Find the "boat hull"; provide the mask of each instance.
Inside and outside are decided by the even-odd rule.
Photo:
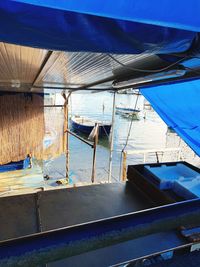
[[[116,107],[116,114],[118,114],[126,118],[130,118],[135,120],[139,120],[139,116],[138,115],[140,111],[141,110],[136,109],[124,108]]]
[[[129,113],[138,113],[141,111],[139,109],[125,108],[120,107],[116,107],[116,112],[122,112],[126,113],[124,112]]]
[[[71,119],[71,127],[75,130],[81,133],[89,135],[93,129],[94,127],[94,125],[92,126],[83,125],[76,122],[75,120]],[[99,136],[105,136],[109,135],[111,129],[111,125],[99,125]]]

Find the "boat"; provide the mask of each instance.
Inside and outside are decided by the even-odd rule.
[[[76,116],[72,116],[71,121],[71,127],[75,130],[82,133],[87,134],[89,135],[92,131],[95,126],[96,122],[99,126],[99,136],[108,136],[110,132],[111,128],[111,122],[105,121],[101,121],[88,118],[83,116],[79,116],[75,115]]]
[[[138,109],[127,108],[121,107],[117,107],[116,105],[116,114],[118,114],[122,116],[127,118],[131,118],[137,120],[139,120],[138,112],[139,114],[140,110]]]
[[[125,90],[121,90],[116,93],[120,94],[124,94],[133,95],[139,95],[137,96],[141,95],[140,91],[137,89],[132,90],[134,89],[123,89]]]
[[[136,89],[134,90],[132,90],[132,94],[137,95],[143,95],[139,92],[141,91]]]

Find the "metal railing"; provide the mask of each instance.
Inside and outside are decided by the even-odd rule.
[[[129,150],[123,151],[122,170],[122,175],[121,173],[122,179],[122,181],[125,181],[126,179],[127,157],[129,155],[143,155],[143,163],[146,163],[147,161],[147,155],[150,154],[155,154],[157,163],[162,162],[161,158],[160,160],[159,157],[161,154],[163,159],[163,157],[164,153],[169,152],[173,152],[177,153],[177,161],[179,161],[184,158],[183,157],[181,152],[181,148],[162,148],[160,149],[155,149],[137,150]]]
[[[128,150],[126,151],[127,155],[142,154],[143,156],[143,163],[146,163],[146,157],[147,159],[146,155],[149,154],[153,154],[157,155],[161,154],[162,155],[166,152],[177,152],[177,160],[180,160],[181,158],[181,148],[164,148],[160,149],[155,149],[139,150]]]

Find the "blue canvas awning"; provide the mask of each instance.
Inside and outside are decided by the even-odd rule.
[[[174,53],[183,52],[189,49],[192,43],[197,37],[197,32],[200,31],[200,21],[199,14],[200,4],[199,0],[185,1],[162,0],[162,6],[158,0],[133,0],[120,0],[116,1],[110,0],[103,2],[99,0],[93,1],[88,0],[84,1],[62,0],[58,1],[52,0],[19,0],[13,1],[9,0],[5,0],[0,2],[0,41],[54,50],[73,51],[83,51],[113,53],[130,54],[141,53],[145,51],[154,51],[154,53]]]
[[[192,1],[184,0],[162,0],[162,7],[160,4],[161,2],[157,0],[133,0],[119,0],[114,2],[113,0],[108,0],[102,3],[101,0],[90,1],[92,0],[75,0],[77,1],[71,0],[58,0],[15,0],[15,2],[18,2],[30,4],[37,6],[51,8],[65,11],[69,11],[92,15],[109,18],[118,19],[136,22],[140,22],[148,24],[182,29],[200,32],[200,19],[198,15],[200,7],[200,2],[197,0],[190,0]]]
[[[58,1],[54,0],[5,0],[0,2],[0,42],[5,42],[51,50],[72,51],[76,52],[82,51],[93,52],[127,54],[139,54],[143,52],[157,54],[169,54],[162,57],[168,61],[171,53],[181,53],[193,48],[190,54],[197,58],[186,58],[182,55],[185,60],[182,64],[188,70],[195,68],[191,73],[195,75],[185,75],[182,79],[197,79],[199,75],[200,58],[197,56],[199,48],[200,16],[199,17],[200,0],[161,0],[120,0],[116,1],[110,0],[105,1],[97,0],[93,1],[89,0],[62,0]],[[165,122],[175,130],[198,155],[200,155],[200,123],[198,119],[200,107],[198,100],[200,92],[198,85],[199,80],[189,81],[178,83],[173,83],[148,89],[143,89],[142,92]],[[41,64],[42,68],[36,68],[33,77],[29,82],[30,86],[43,86],[43,83],[49,83],[55,80],[49,73],[48,63],[52,65],[52,61],[44,58]],[[16,66],[20,66],[17,60],[22,53],[12,53],[12,57],[9,56],[5,44],[3,58],[9,59],[13,57],[16,62]],[[65,67],[58,67],[59,73],[61,69],[65,70],[70,58],[67,52],[61,59],[60,65]],[[67,80],[67,85],[77,83],[61,75],[60,79],[55,79],[61,82]],[[13,90],[13,74],[11,73],[6,82],[11,84]],[[110,66],[107,59],[99,74],[106,73],[104,66]],[[70,65],[73,74],[73,59],[81,58],[79,54],[75,54]],[[93,77],[87,69],[89,65],[87,59],[84,67],[89,76]],[[98,76],[88,84],[93,84],[102,79]],[[84,80],[89,77],[83,75],[82,84],[87,85]],[[81,67],[79,73],[80,76],[82,60],[76,64]],[[23,82],[19,74],[18,81]],[[57,58],[53,52],[52,58]],[[3,75],[1,81],[5,81]],[[29,60],[25,59],[28,65]],[[90,55],[91,60],[94,55]],[[86,59],[89,55],[85,54]]]
[[[142,89],[141,92],[164,121],[167,125],[174,129],[177,133],[193,150],[196,154],[200,156],[200,100],[199,102],[200,94],[200,79],[197,80],[159,86],[150,88]]]

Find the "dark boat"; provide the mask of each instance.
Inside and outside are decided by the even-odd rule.
[[[106,121],[102,122],[104,121],[93,120],[86,117],[78,116],[73,116],[71,119],[71,125],[73,129],[77,131],[82,133],[87,134],[89,135],[92,131],[96,123],[98,123],[99,127],[99,136],[105,136],[109,135],[111,128],[111,122]]]

